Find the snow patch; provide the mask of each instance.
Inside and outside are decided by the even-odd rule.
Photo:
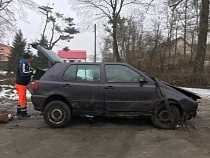
[[[9,72],[8,71],[4,71],[0,70],[0,75],[5,75]]]
[[[15,86],[9,85],[0,85],[0,99],[5,99],[14,100],[18,100],[18,97],[17,92],[15,88]],[[26,95],[29,100],[31,97],[31,95],[29,91],[27,89]]]
[[[205,89],[193,88],[189,88],[183,87],[181,88],[192,92],[197,94],[203,98],[209,98],[210,100],[210,89]]]

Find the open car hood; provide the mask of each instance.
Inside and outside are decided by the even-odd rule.
[[[176,86],[171,85],[167,83],[163,83],[166,85],[180,92],[181,93],[182,93],[187,96],[193,99],[194,100],[201,99],[201,96],[198,95],[194,93],[189,91]]]
[[[63,62],[57,54],[51,50],[49,50],[38,44],[34,43],[35,44],[31,44],[32,47],[40,52],[54,65],[57,63],[63,63]]]

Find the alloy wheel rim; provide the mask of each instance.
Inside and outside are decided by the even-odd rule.
[[[66,116],[65,110],[63,108],[59,107],[53,107],[49,110],[48,115],[48,117],[49,121],[53,123],[54,124],[60,124],[65,120]]]

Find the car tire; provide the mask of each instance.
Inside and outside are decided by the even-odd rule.
[[[49,103],[48,103],[44,109],[43,116],[43,117],[45,121],[48,125],[49,126],[53,128],[63,128],[67,126],[71,118],[71,111],[68,105],[65,103],[61,101],[53,101]]]
[[[164,105],[162,105],[158,107],[157,112],[157,113],[151,116],[151,120],[154,126],[155,126],[162,129],[174,129],[178,124],[180,120],[180,113],[178,109],[175,105],[170,105],[171,109],[170,107],[172,113],[172,117],[173,117],[171,121],[169,114],[166,109]]]

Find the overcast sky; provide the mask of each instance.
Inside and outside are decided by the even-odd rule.
[[[93,31],[93,26],[91,26],[92,28],[86,29],[82,29],[80,34],[75,35],[74,39],[72,39],[69,43],[61,41],[60,41],[54,49],[54,51],[58,51],[58,50],[63,48],[63,47],[67,46],[71,49],[82,50],[86,50],[88,53],[88,55],[92,55],[94,50],[94,41],[93,37],[94,37]],[[41,19],[41,15],[38,14],[34,11],[32,11],[28,10],[28,16],[27,21],[29,22],[22,22],[24,21],[19,22],[19,27],[17,28],[21,29],[28,42],[32,42],[36,40],[40,35],[42,30],[40,28],[42,22]],[[55,12],[56,11],[62,13],[67,16],[73,17],[75,19],[75,23],[79,28],[82,21],[71,8],[67,0],[34,0],[37,4],[42,5],[47,5],[53,7]]]

